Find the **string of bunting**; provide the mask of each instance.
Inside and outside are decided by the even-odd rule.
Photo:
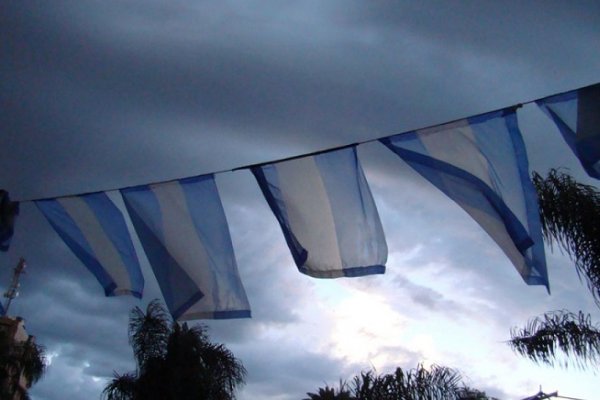
[[[299,272],[318,278],[353,277],[384,273],[387,259],[387,245],[378,212],[356,151],[358,145],[379,141],[460,206],[484,229],[503,251],[527,284],[549,286],[536,194],[530,179],[526,149],[518,125],[516,111],[524,104],[535,103],[554,121],[565,140],[590,176],[600,180],[600,83],[470,117],[398,134],[285,158],[202,175],[129,187],[50,198],[21,200],[34,202],[63,241],[97,279],[108,296],[127,294],[142,297],[144,279],[124,216],[105,193],[118,190],[171,313],[177,320],[251,317],[250,306],[239,275],[228,225],[214,178],[215,174],[246,169],[251,171],[278,222]],[[11,202],[6,191],[0,191],[0,250],[8,251],[19,202]]]
[[[233,172],[250,169],[256,167],[269,164],[273,164],[298,158],[306,157],[334,151],[349,147],[357,146],[379,141],[389,136],[376,138],[324,149],[292,156],[280,159],[272,160],[254,164],[245,165],[228,169],[211,172],[207,174],[217,175],[222,173]],[[548,96],[526,101],[491,111],[486,112],[482,114],[507,109],[519,109],[525,105],[547,101],[552,99],[569,98],[573,97],[575,93],[582,91],[591,92],[599,91],[598,87],[599,83],[577,89],[558,93]],[[22,203],[42,200],[45,198],[31,198],[27,199],[20,199],[15,201]],[[124,189],[120,186],[96,191],[95,192],[109,192]],[[186,178],[177,178],[177,179],[150,182],[146,185],[154,185]],[[459,119],[439,124],[429,126],[419,129],[426,129],[441,125],[447,124],[461,120]],[[94,192],[84,192],[84,193],[67,194],[55,197],[77,196]],[[198,176],[198,174],[194,174],[186,177],[193,177]],[[565,139],[568,143],[571,141]],[[412,132],[408,130],[406,133]]]

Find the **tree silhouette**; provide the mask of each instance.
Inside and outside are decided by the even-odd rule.
[[[600,300],[600,194],[595,187],[578,182],[568,174],[552,169],[545,178],[534,172],[532,179],[538,196],[540,215],[544,236],[549,244],[556,242],[564,249],[574,262],[579,277],[585,279],[598,305]]]
[[[327,386],[324,388],[319,388],[317,393],[307,393],[308,396],[309,397],[303,400],[354,400],[355,398],[351,397],[350,392],[347,391],[344,383],[341,383],[338,391],[336,392],[334,388]]]
[[[415,368],[407,371],[397,368],[394,373],[378,375],[373,371],[367,371],[355,376],[350,384],[340,383],[340,387],[336,394],[334,389],[328,387],[320,388],[318,393],[307,393],[310,397],[304,400],[434,400],[485,400],[490,399],[482,392],[468,388],[462,384],[462,377],[459,371],[451,368],[435,365],[428,369],[421,364]]]
[[[29,388],[43,376],[46,367],[45,360],[44,348],[36,343],[31,335],[26,341],[19,343],[15,343],[13,339],[4,334],[0,334],[0,399],[12,399],[18,393],[21,399],[29,399],[26,389]],[[22,387],[20,383],[22,377],[25,381],[27,387]]]
[[[568,359],[572,359],[578,365],[583,367],[589,364],[594,364],[600,362],[600,330],[592,324],[591,317],[580,312],[577,314],[565,310],[546,313],[541,317],[534,318],[528,322],[527,326],[519,330],[513,330],[511,334],[512,338],[510,345],[518,353],[534,361],[551,365],[561,360],[564,365],[568,364]],[[561,352],[565,357],[561,357]]]
[[[246,371],[241,362],[223,345],[211,343],[203,326],[190,327],[186,324],[181,325],[172,321],[162,304],[155,300],[148,305],[145,314],[138,306],[131,311],[129,326],[129,338],[137,365],[136,371],[120,375],[115,373],[115,378],[104,388],[103,395],[107,400],[193,400],[224,400],[235,399],[235,388],[244,383]]]
[[[544,236],[551,245],[556,242],[564,249],[573,261],[580,279],[584,279],[596,302],[600,307],[600,193],[592,186],[579,183],[569,175],[552,169],[545,179],[534,171],[533,182],[538,194]],[[600,329],[591,322],[591,317],[580,312],[577,314],[565,310],[548,312],[529,321],[525,328],[511,328],[511,339],[508,343],[517,353],[535,362],[553,365],[559,364],[567,366],[569,358],[581,367],[596,364],[600,361]]]

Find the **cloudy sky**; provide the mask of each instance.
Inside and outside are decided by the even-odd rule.
[[[600,5],[593,1],[465,2],[325,1],[130,1],[3,1],[0,9],[0,186],[19,200],[104,190],[213,172],[366,140],[436,124],[600,82]],[[217,176],[242,278],[252,307],[253,319],[209,322],[211,337],[232,349],[248,369],[247,384],[240,393],[240,399],[290,400],[373,367],[380,372],[436,363],[461,369],[468,384],[503,399],[518,399],[543,390],[586,399],[596,398],[599,377],[592,372],[541,367],[519,358],[504,343],[511,327],[524,324],[529,317],[554,309],[585,310],[600,320],[600,313],[566,257],[547,253],[552,296],[542,286],[527,287],[501,251],[469,217],[377,142],[357,148],[384,224],[389,250],[387,274],[353,279],[317,280],[298,273],[276,222],[249,171],[221,173]],[[141,252],[146,282],[145,299],[103,297],[103,290],[60,240],[34,206],[24,202],[10,253],[0,255],[0,283],[4,288],[20,255],[29,261],[19,297],[10,312],[25,317],[28,331],[44,344],[51,363],[45,378],[32,390],[34,400],[97,399],[108,377],[135,368],[127,339],[128,310],[162,295]],[[589,183],[553,125],[533,104],[518,111],[533,170],[562,166]]]

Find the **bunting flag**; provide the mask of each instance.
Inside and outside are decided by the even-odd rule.
[[[429,128],[378,139],[466,211],[498,244],[528,284],[549,287],[536,194],[529,177],[527,154],[518,126],[514,107],[504,109]],[[385,273],[387,246],[377,210],[356,153],[356,147],[368,141],[276,161],[235,168],[251,170],[279,223],[298,269],[309,276],[324,278],[349,277]],[[179,320],[203,318],[250,318],[250,308],[238,272],[228,227],[213,174],[198,177],[119,189],[172,315]],[[139,265],[123,215],[104,192],[51,199],[22,200],[34,202],[68,246],[95,276],[104,288],[107,296],[128,294],[141,297],[144,285]],[[590,176],[600,179],[600,83],[534,101],[554,122]],[[8,250],[19,208],[19,202],[11,202],[6,191],[0,189],[0,252]]]
[[[0,190],[0,251],[8,251],[9,247],[14,231],[14,224],[16,216],[19,212],[19,203],[10,201],[8,192],[4,190]]]
[[[91,194],[34,201],[36,205],[66,244],[97,279],[104,289],[106,296],[112,296],[130,294],[141,299],[144,285],[144,281],[136,254],[123,215],[104,192]]]
[[[176,320],[241,318],[250,317],[250,309],[246,294],[239,277],[228,226],[213,174],[153,185],[145,185],[121,190],[129,214],[154,272],[168,308]]]
[[[298,269],[307,275],[319,278],[351,277],[384,273],[387,256],[387,246],[378,213],[362,169],[358,160],[355,147],[250,168],[279,223]]]
[[[600,180],[600,83],[565,93],[552,96],[536,101],[538,105],[555,123],[559,129],[564,139],[579,159],[583,167],[590,176]]]
[[[438,126],[380,139],[382,143],[399,156],[420,174],[463,208],[498,244],[514,265],[528,285],[545,285],[549,290],[540,220],[535,190],[529,178],[528,163],[525,147],[518,127],[515,109],[505,109]]]

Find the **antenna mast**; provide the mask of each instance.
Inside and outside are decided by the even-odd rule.
[[[20,285],[19,282],[20,275],[23,273],[26,267],[25,259],[21,257],[18,263],[13,272],[13,275],[11,283],[8,289],[3,295],[8,299],[4,308],[4,315],[5,317],[8,313],[9,308],[13,299],[16,298],[19,294],[18,290]]]

